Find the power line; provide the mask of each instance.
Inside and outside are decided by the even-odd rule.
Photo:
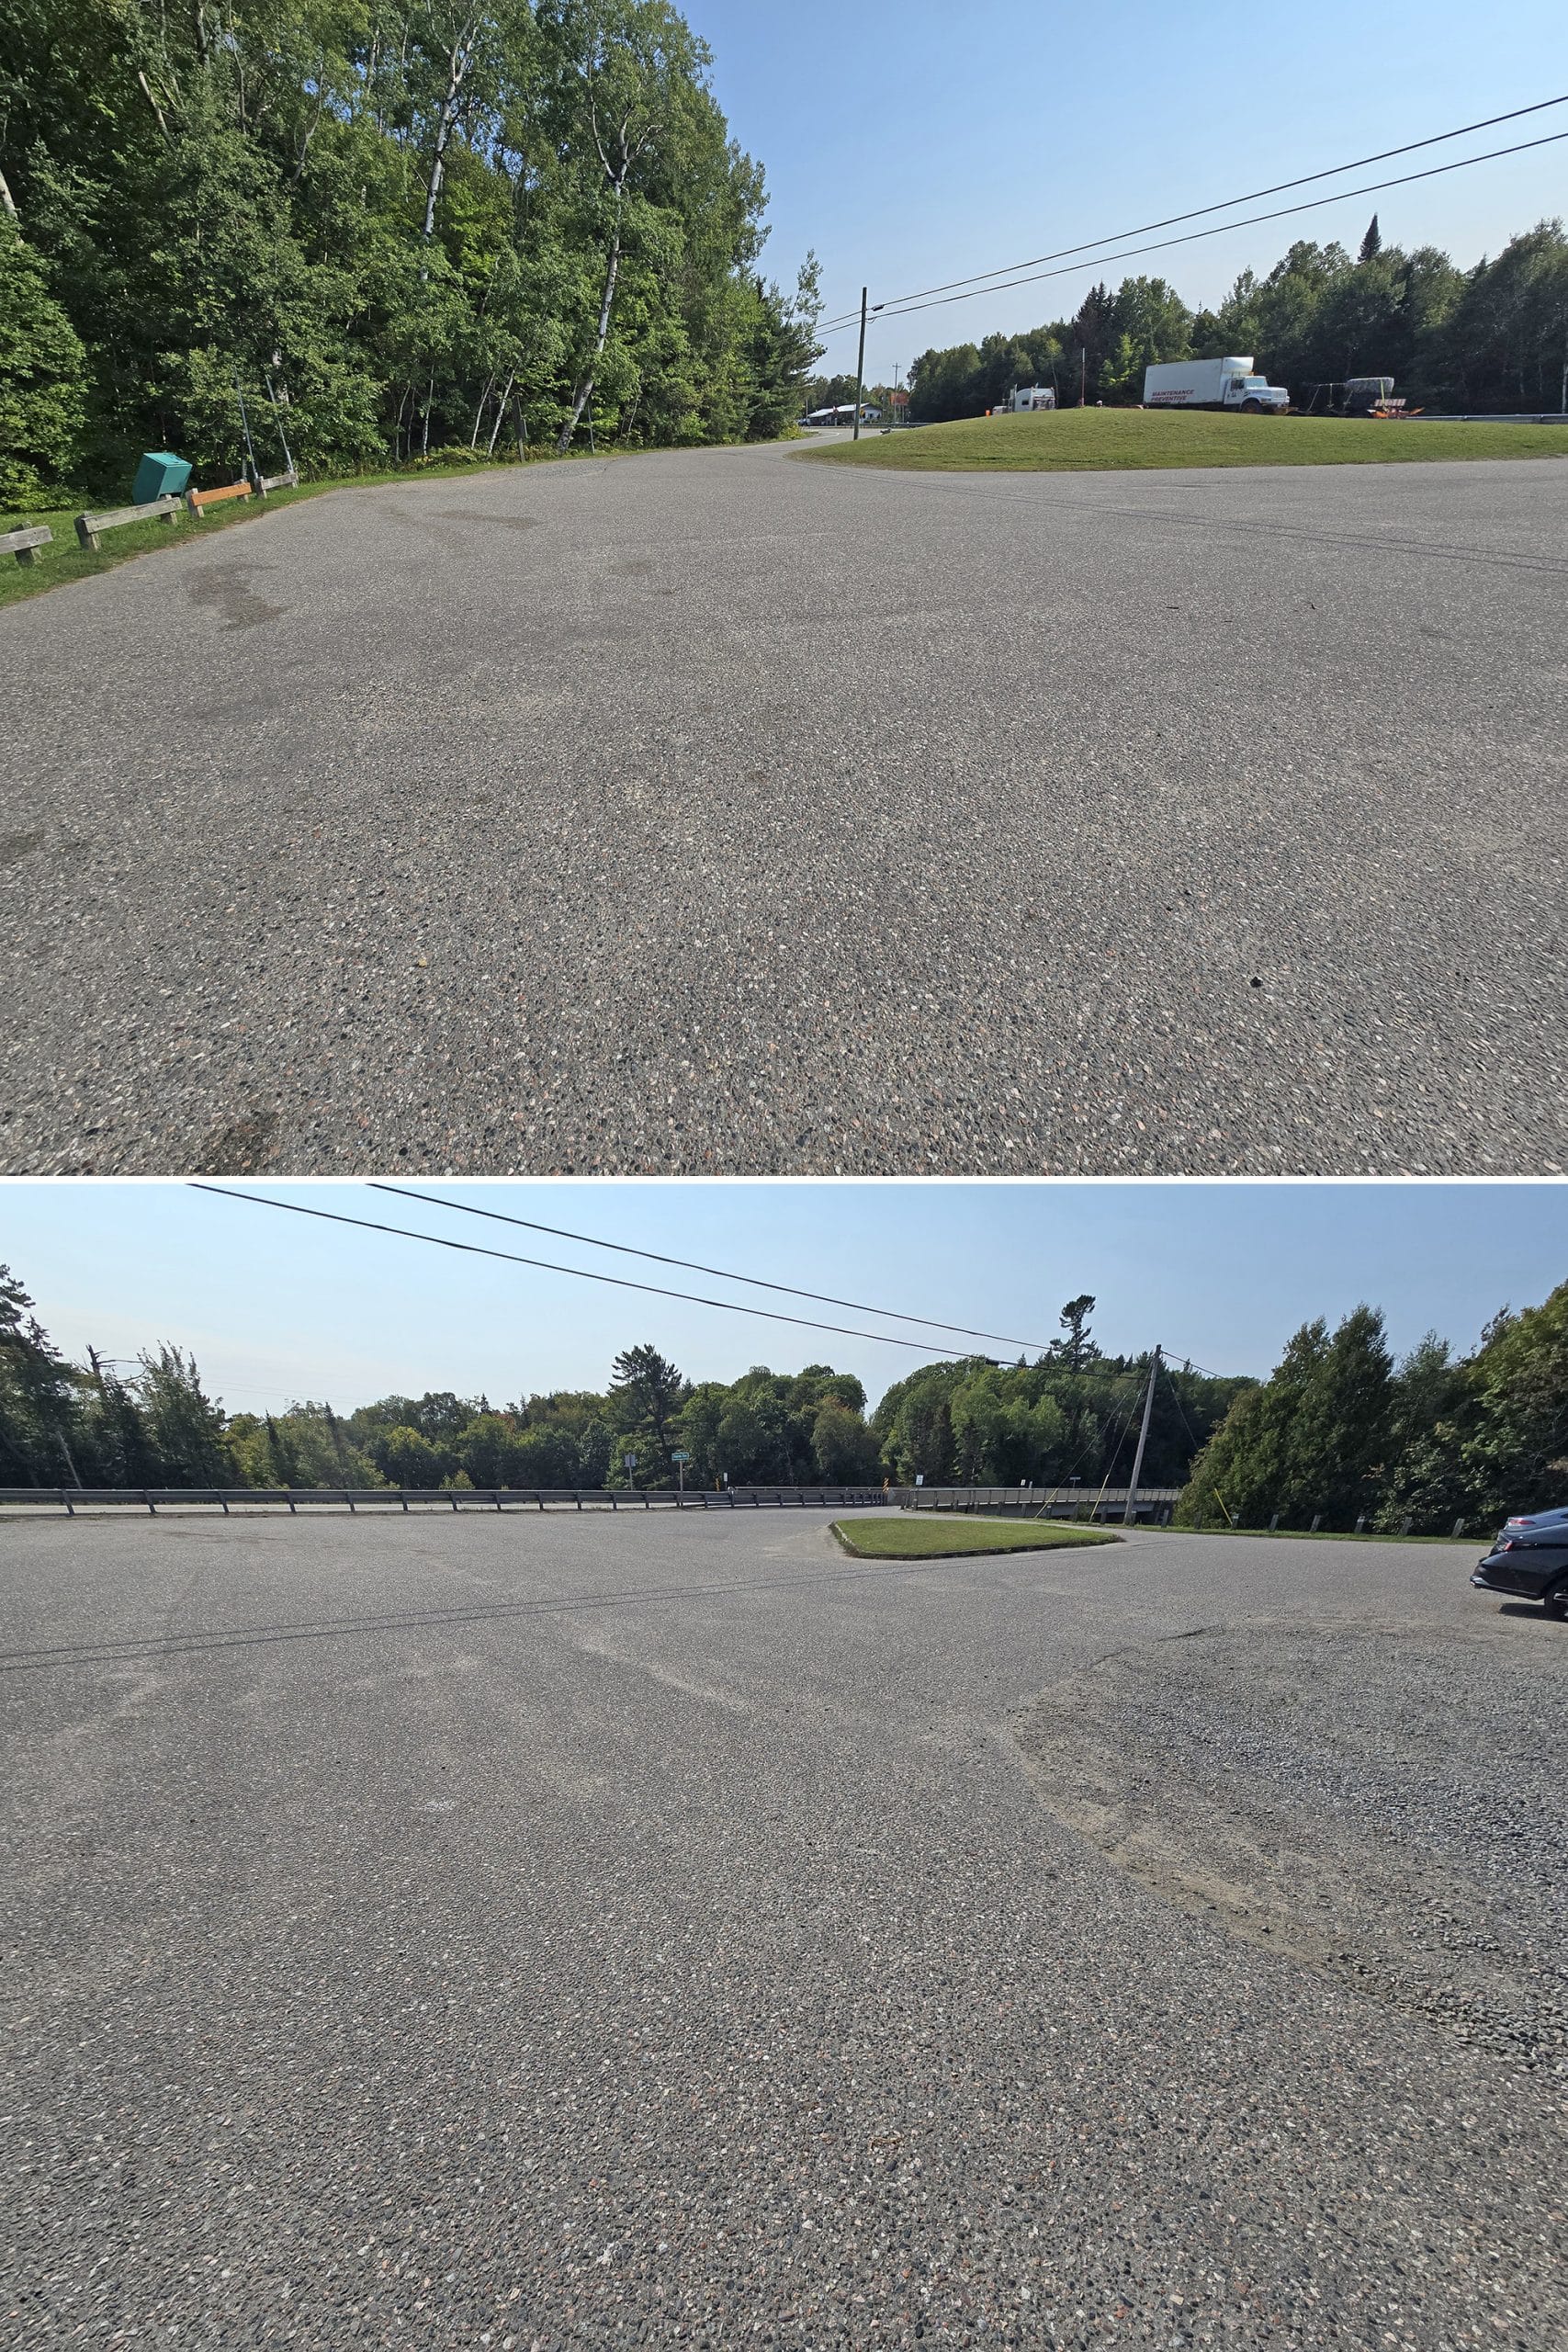
[[[1273,220],[1460,170],[1568,139],[1568,132],[1561,132],[1425,170],[1267,212],[1221,223],[1216,226],[1116,253],[1100,254],[1095,260],[1042,271],[928,300],[907,298],[901,305],[887,303],[881,308],[883,321],[976,299],[980,294],[999,292],[1057,277],[1070,275],[1225,233],[1236,228]],[[818,329],[819,335],[844,331],[841,326]]]
[[[1191,1458],[1195,1460],[1201,1449],[1188,1417],[1168,1363],[1165,1366],[1168,1385],[1191,1450]]]
[[[1177,1351],[1162,1344],[1168,1373],[1171,1368],[1174,1359],[1179,1354],[1183,1369],[1197,1373],[1202,1377],[1224,1380],[1238,1377],[1234,1374],[1222,1374],[1198,1364],[1185,1352]]]
[[[956,1351],[918,1340],[836,1325],[671,1289],[410,1229],[193,1181],[190,1188],[283,1211],[418,1241],[465,1254],[472,1254],[572,1276],[612,1286],[702,1305],[734,1313],[878,1342],[953,1360]]]
[[[750,1276],[643,1249],[591,1237],[571,1230],[394,1185],[372,1179],[368,1188],[551,1236],[728,1281],[892,1319],[908,1320],[949,1332],[1044,1354],[1046,1344],[954,1325],[943,1320],[812,1292],[801,1287]]]
[[[910,302],[967,286],[1090,251],[1100,245],[1120,243],[1128,236],[1139,235],[1224,210],[1330,176],[1334,176],[1508,121],[1568,103],[1568,93],[1551,99],[1539,102],[1348,162],[1341,166],[1328,167],[1215,203],[1099,237],[1085,243],[1055,251],[887,300],[883,308]],[[851,322],[857,314],[852,311],[828,324],[831,327]]]

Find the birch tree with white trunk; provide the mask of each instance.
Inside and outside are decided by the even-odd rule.
[[[558,454],[567,454],[591,401],[610,334],[625,246],[627,209],[640,167],[655,159],[671,129],[681,93],[702,82],[709,53],[665,0],[582,0],[561,9],[557,22],[571,45],[582,119],[609,197],[609,222],[596,330],[558,439]]]

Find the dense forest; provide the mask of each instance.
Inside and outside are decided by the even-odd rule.
[[[931,1364],[889,1390],[869,1420],[862,1382],[822,1364],[788,1375],[757,1366],[732,1384],[689,1380],[651,1345],[635,1346],[617,1356],[605,1391],[533,1394],[506,1404],[446,1393],[390,1396],[341,1414],[327,1402],[300,1402],[276,1415],[228,1414],[207,1394],[195,1363],[174,1346],[145,1351],[134,1365],[68,1363],[48,1339],[21,1284],[0,1267],[0,1485],[134,1485],[673,1486],[676,1451],[689,1453],[688,1484],[906,1481],[1123,1481],[1130,1466],[1147,1367],[1145,1361],[1102,1355],[1091,1335],[1092,1297],[1083,1295],[1062,1310],[1062,1338],[1035,1363],[1004,1367],[981,1360]],[[1247,1381],[1179,1373],[1160,1385],[1145,1469],[1149,1484],[1179,1484],[1197,1448],[1213,1432]]]
[[[1092,1338],[1093,1297],[1083,1294],[1061,1310],[1062,1337],[1035,1361],[1005,1365],[976,1358],[928,1364],[889,1388],[871,1414],[859,1379],[820,1364],[789,1375],[756,1366],[733,1383],[691,1382],[651,1344],[618,1355],[605,1390],[531,1394],[506,1404],[445,1392],[388,1396],[347,1412],[309,1400],[275,1415],[229,1414],[207,1393],[195,1363],[175,1346],[145,1351],[135,1364],[67,1362],[48,1338],[22,1285],[0,1266],[0,1486],[672,1487],[683,1450],[686,1484],[998,1484],[1094,1488],[1128,1482],[1148,1380],[1148,1358],[1103,1354]],[[1568,1283],[1536,1308],[1499,1313],[1468,1357],[1430,1333],[1396,1363],[1379,1312],[1360,1306],[1332,1331],[1322,1319],[1302,1327],[1267,1382],[1165,1364],[1156,1378],[1143,1483],[1184,1489],[1176,1517],[1185,1526],[1325,1526],[1450,1532],[1458,1519],[1480,1531],[1506,1513],[1568,1500]]]
[[[1382,1314],[1362,1305],[1331,1331],[1321,1318],[1298,1329],[1268,1382],[1248,1386],[1197,1460],[1177,1515],[1182,1524],[1265,1527],[1276,1513],[1284,1527],[1308,1527],[1320,1513],[1325,1528],[1347,1529],[1363,1518],[1376,1528],[1447,1533],[1457,1521],[1485,1528],[1506,1514],[1568,1503],[1568,1283],[1536,1308],[1497,1315],[1471,1356],[1459,1358],[1432,1332],[1396,1364],[1390,1355]]]
[[[809,258],[787,293],[761,276],[762,171],[731,140],[708,83],[709,52],[667,0],[195,0],[176,10],[144,0],[10,0],[0,33],[0,499],[14,506],[68,487],[126,491],[140,450],[168,447],[224,475],[244,458],[237,396],[246,394],[264,470],[280,463],[279,426],[298,463],[315,473],[587,445],[591,431],[628,447],[772,436],[793,420],[815,345],[816,266]]]
[[[1093,288],[1076,315],[1027,333],[922,353],[909,368],[910,422],[933,423],[982,414],[1019,386],[1053,384],[1063,405],[1086,398],[1111,405],[1140,402],[1145,367],[1163,361],[1245,354],[1303,405],[1312,386],[1361,374],[1393,376],[1399,394],[1416,405],[1454,413],[1559,409],[1562,404],[1568,361],[1568,239],[1561,220],[1545,220],[1467,273],[1429,245],[1408,253],[1384,245],[1374,216],[1355,260],[1337,243],[1296,243],[1265,277],[1245,270],[1215,310],[1190,310],[1165,279],[1141,276]]]

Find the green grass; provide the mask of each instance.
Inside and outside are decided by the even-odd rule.
[[[832,1531],[842,1548],[855,1557],[896,1559],[961,1556],[980,1554],[1043,1550],[1111,1544],[1120,1540],[1111,1532],[1043,1521],[1023,1521],[935,1512],[909,1514],[900,1511],[833,1522]]]
[[[800,452],[802,461],[902,469],[1063,471],[1403,462],[1504,458],[1568,458],[1568,425],[1323,419],[1183,412],[1086,408],[984,418],[894,432]]]
[[[13,555],[0,555],[0,605],[113,569],[142,554],[190,542],[301,501],[339,491],[459,479],[514,469],[514,462],[502,466],[459,463],[327,478],[273,492],[265,500],[237,501],[211,509],[199,522],[183,514],[173,526],[158,519],[127,526],[107,535],[96,554],[81,549],[75,537],[75,517],[90,503],[83,499],[65,508],[0,509],[0,533],[21,527],[47,525],[54,533],[53,544],[39,548],[32,566],[17,563]],[[90,502],[93,510],[103,511],[130,503],[129,492],[122,498],[107,497]],[[565,458],[531,458],[528,463],[569,463],[591,454],[586,448]],[[602,450],[600,457],[625,454]]]

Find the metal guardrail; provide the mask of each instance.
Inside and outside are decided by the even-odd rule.
[[[1129,1489],[1080,1485],[1055,1487],[926,1487],[891,1489],[889,1498],[904,1508],[1014,1516],[1123,1521]],[[1135,1518],[1168,1523],[1182,1489],[1141,1486],[1136,1492]]]
[[[1568,424],[1568,411],[1561,411],[1488,413],[1425,411],[1412,413],[1407,421],[1511,423],[1527,424]]]
[[[0,1509],[51,1509],[73,1518],[78,1510],[120,1508],[143,1509],[155,1517],[160,1510],[197,1507],[219,1508],[226,1517],[234,1510],[286,1509],[290,1515],[313,1508],[347,1508],[348,1511],[442,1508],[503,1511],[511,1509],[670,1510],[700,1510],[776,1508],[858,1508],[886,1505],[892,1498],[883,1487],[782,1487],[718,1489],[441,1488],[429,1489],[378,1488],[62,1487],[0,1488]]]

